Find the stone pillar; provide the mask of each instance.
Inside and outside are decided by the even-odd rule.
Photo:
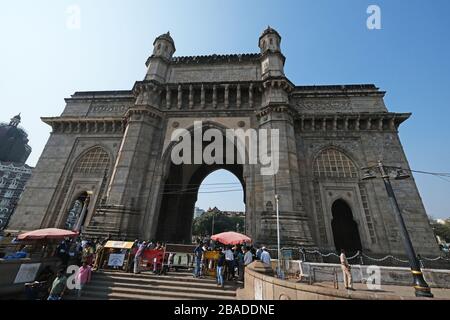
[[[182,86],[180,85],[178,85],[178,93],[177,97],[178,109],[181,109],[182,107]]]
[[[301,197],[299,167],[295,137],[293,115],[295,111],[290,108],[286,90],[278,83],[265,83],[265,103],[257,114],[259,121],[259,130],[264,129],[273,134],[274,130],[278,130],[279,137],[278,146],[278,155],[279,167],[275,174],[262,176],[262,191],[258,198],[259,207],[263,205],[260,220],[260,228],[257,233],[257,241],[276,248],[277,240],[275,195],[279,194],[280,225],[281,247],[296,247],[303,246],[310,247],[314,245],[308,222],[308,217],[305,212]],[[276,156],[275,149],[269,148],[272,156]]]
[[[119,205],[127,207],[134,207],[138,204],[141,185],[145,176],[152,143],[152,139],[156,130],[159,126],[160,118],[154,111],[147,107],[143,106],[135,106],[129,110],[127,117],[128,122],[119,152],[112,176],[107,195],[107,203],[110,205]]]
[[[241,104],[241,87],[238,83],[237,87],[236,100],[236,107],[239,108],[240,108]]]
[[[215,84],[213,87],[213,101],[212,99],[213,108],[217,108],[217,88]]]
[[[203,84],[201,86],[201,108],[204,109],[205,107],[205,88]]]
[[[224,98],[224,108],[227,109],[229,105],[229,85],[227,84],[225,85]]]

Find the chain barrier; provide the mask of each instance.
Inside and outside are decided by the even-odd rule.
[[[362,252],[358,251],[354,256],[346,258],[349,260],[352,260],[358,257],[363,256],[363,257],[376,262],[382,262],[387,260],[390,259],[403,263],[407,263],[410,261],[408,260],[403,260],[392,255],[388,255],[384,257],[380,258],[374,258],[369,256]],[[303,254],[318,254],[325,258],[327,257],[334,256],[339,258],[339,255],[333,252],[325,254],[319,251],[320,250],[315,250],[309,251],[311,250],[300,249],[300,253]],[[448,258],[442,257],[442,256],[434,258],[429,258],[421,256],[420,255],[420,260],[431,261],[435,261],[433,262],[440,260],[446,261],[450,261],[450,259]]]

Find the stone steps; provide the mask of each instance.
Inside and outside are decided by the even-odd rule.
[[[233,283],[227,283],[224,289],[217,287],[215,280],[211,278],[199,279],[193,277],[191,272],[170,272],[166,275],[157,275],[150,273],[135,274],[118,271],[98,271],[93,274],[92,280],[85,288],[81,300],[169,300],[173,299],[182,300],[231,300],[236,299],[236,292],[237,286]]]

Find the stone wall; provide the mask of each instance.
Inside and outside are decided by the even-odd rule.
[[[393,294],[381,294],[374,291],[369,292],[347,291],[341,291],[331,288],[287,281],[273,277],[273,268],[266,269],[258,260],[245,269],[245,284],[243,289],[238,289],[237,294],[237,298],[241,300],[349,300],[353,299],[360,300],[402,300],[406,299],[411,300],[422,299],[424,298],[405,297]],[[440,271],[430,270],[425,272],[425,276],[431,284],[445,285],[448,289],[448,279],[450,276],[450,271]],[[391,282],[403,284],[406,282],[406,273],[409,272],[408,278],[411,279],[410,271],[397,268],[383,268],[382,275],[390,275]],[[317,268],[336,268],[341,266],[324,266],[316,265]],[[317,280],[331,281],[329,278],[319,278],[317,271]],[[353,274],[357,275],[354,270]],[[412,285],[408,283],[404,285]]]

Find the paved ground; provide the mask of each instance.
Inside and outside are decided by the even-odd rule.
[[[415,291],[413,287],[402,286],[388,285],[382,285],[380,290],[376,290],[376,291],[368,289],[367,285],[359,283],[357,283],[353,286],[357,293],[358,292],[368,294],[373,293],[391,295],[397,295],[408,298],[411,297],[415,297]],[[444,289],[432,288],[431,290],[435,298],[440,299],[450,299],[450,289]],[[329,288],[333,288],[333,282],[318,282],[313,285]],[[341,282],[338,290],[345,292],[346,290]]]

